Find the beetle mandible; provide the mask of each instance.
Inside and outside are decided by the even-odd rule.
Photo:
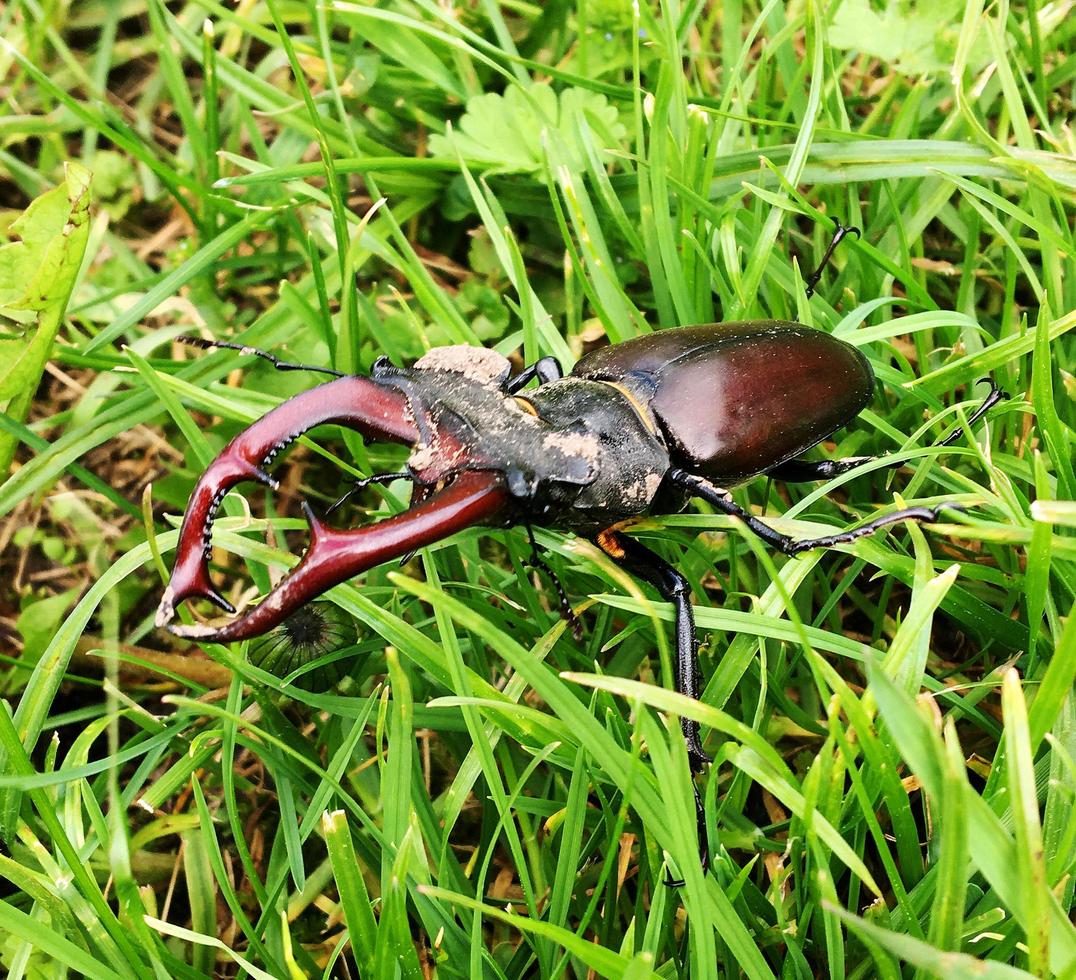
[[[157,624],[180,636],[215,642],[239,641],[264,634],[314,597],[365,570],[434,543],[468,526],[541,526],[586,535],[623,568],[653,585],[675,608],[678,691],[698,698],[697,642],[688,582],[676,569],[624,532],[624,523],[643,515],[677,512],[693,497],[702,498],[786,555],[856,540],[896,521],[936,521],[941,507],[914,507],[889,513],[849,530],[806,540],[790,539],[736,504],[726,488],[761,474],[788,481],[825,480],[872,460],[872,456],[807,462],[799,456],[856,417],[872,396],[875,376],[859,349],[826,333],[788,321],[749,321],[668,329],[592,351],[565,377],[556,360],[547,356],[513,376],[508,359],[492,350],[465,346],[434,348],[407,369],[379,358],[368,376],[344,375],[283,402],[232,440],[199,478],[182,521],[174,570],[157,612]],[[303,502],[312,537],[304,558],[254,608],[220,625],[175,625],[175,608],[186,599],[204,598],[235,614],[208,576],[212,519],[228,489],[247,479],[277,486],[265,468],[302,433],[325,422],[343,425],[371,439],[407,444],[412,449],[406,471],[370,477],[359,485],[405,478],[414,484],[409,510],[371,525],[349,530],[332,529]],[[708,762],[696,723],[684,718],[682,725],[693,770]],[[284,370],[303,368],[240,345],[193,341],[204,347],[224,346],[265,357]],[[973,423],[1004,394],[992,385],[991,393],[970,419]],[[959,429],[939,446],[960,437]]]

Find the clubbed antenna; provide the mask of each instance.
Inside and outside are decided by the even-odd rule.
[[[344,373],[326,367],[301,364],[283,361],[263,350],[245,345],[228,342],[218,341],[184,335],[175,338],[177,342],[205,350],[224,349],[231,349],[246,355],[252,355],[264,359],[273,365],[277,370],[286,371],[308,371],[324,373],[337,377],[345,377]]]

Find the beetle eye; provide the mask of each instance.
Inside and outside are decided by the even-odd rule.
[[[370,373],[372,377],[376,378],[399,372],[398,370],[387,356],[382,355],[377,357],[371,366]]]

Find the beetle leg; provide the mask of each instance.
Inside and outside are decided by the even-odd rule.
[[[967,425],[970,429],[985,415],[987,411],[1001,400],[1006,400],[1011,397],[1009,393],[998,387],[996,383],[990,376],[978,379],[977,384],[988,384],[991,390],[981,404],[967,421]],[[963,427],[957,427],[952,433],[937,443],[934,447],[945,447],[953,445],[960,439],[963,433]]]
[[[547,356],[541,358],[533,364],[525,367],[506,383],[505,389],[508,394],[514,394],[522,389],[532,380],[537,379],[540,385],[561,379],[563,375],[563,369],[560,363],[555,357]]]
[[[595,539],[599,547],[619,565],[632,574],[652,584],[663,598],[673,604],[675,613],[677,660],[676,683],[677,691],[698,701],[700,693],[700,681],[697,654],[698,643],[691,603],[691,588],[685,577],[651,550],[620,531],[609,529],[598,534]],[[681,717],[681,728],[686,742],[691,772],[697,773],[712,760],[702,747],[698,721]],[[701,864],[704,870],[709,866],[705,812],[698,786],[692,781]],[[682,886],[684,881],[667,878],[664,883],[672,888]]]
[[[181,526],[174,570],[156,616],[157,626],[165,626],[173,619],[176,605],[188,598],[205,598],[229,612],[235,611],[213,585],[208,572],[213,518],[228,489],[250,478],[275,488],[276,482],[264,469],[300,435],[320,424],[335,423],[355,429],[367,437],[414,445],[420,437],[404,393],[364,377],[347,376],[308,390],[276,407],[233,439],[203,473],[194,488]]]
[[[349,500],[352,496],[371,485],[382,485],[401,479],[414,480],[414,475],[407,471],[372,475],[368,477],[354,480],[351,487],[324,511],[324,516],[328,516]]]
[[[700,693],[700,685],[697,652],[698,644],[691,602],[691,588],[685,577],[651,550],[620,531],[609,529],[598,534],[595,539],[598,546],[618,564],[634,575],[652,584],[663,598],[674,605],[677,655],[676,684],[677,691],[697,700]],[[698,722],[682,717],[681,723],[693,772],[698,772],[711,760],[701,745]]]
[[[583,634],[582,622],[573,610],[566,592],[559,578],[552,569],[541,557],[539,553],[532,526],[527,523],[526,528],[531,549],[530,565],[544,572],[553,584],[558,596],[560,614],[570,628],[576,641],[581,641]]]
[[[791,459],[766,471],[767,476],[787,482],[807,482],[828,480],[884,457],[868,456],[857,456],[843,459],[814,461]],[[984,377],[977,382],[989,384],[991,389],[987,396],[967,421],[968,428],[973,427],[999,401],[1011,397],[1008,393],[998,387],[991,377]],[[964,428],[959,427],[943,439],[933,444],[932,448],[940,448],[954,445],[961,438]],[[898,468],[906,464],[906,459],[886,463],[888,468]]]
[[[238,641],[261,635],[285,619],[297,609],[334,586],[358,574],[417,548],[426,547],[462,529],[488,520],[504,507],[509,497],[498,474],[487,472],[465,472],[442,489],[407,511],[371,525],[349,530],[335,530],[323,524],[305,503],[303,508],[311,530],[310,545],[302,560],[249,612],[220,626],[198,624],[170,626],[175,635],[217,643]]]
[[[905,521],[936,522],[943,510],[960,510],[960,506],[948,503],[932,507],[912,507],[886,514],[858,527],[830,535],[809,539],[796,540],[777,531],[736,504],[728,493],[699,476],[674,467],[667,475],[671,482],[695,496],[701,497],[724,513],[739,519],[755,534],[772,547],[788,556],[795,556],[805,551],[848,543],[872,534],[885,526]]]
[[[766,476],[789,483],[822,481],[829,480],[880,458],[873,456],[855,456],[841,459],[811,460],[792,459],[773,467],[765,472]],[[894,468],[903,465],[904,461],[891,464]]]
[[[859,228],[843,226],[839,219],[834,219],[835,228],[833,236],[817,269],[805,278],[806,286],[806,297],[811,298],[826,266],[831,259],[838,244],[849,234],[854,234],[858,239],[862,236]]]

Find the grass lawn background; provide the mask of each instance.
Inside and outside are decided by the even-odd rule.
[[[13,0],[0,9],[0,230],[21,249],[48,232],[56,252],[0,252],[0,462],[14,461],[0,489],[0,685],[0,961],[8,977],[858,977],[1073,977],[1076,756],[1076,515],[1073,474],[1076,22],[1071,3],[755,3],[475,2],[74,2]],[[470,532],[332,591],[357,636],[345,679],[321,694],[254,666],[244,646],[191,648],[152,627],[192,482],[234,433],[318,376],[282,373],[234,352],[203,353],[175,343],[183,333],[241,341],[292,359],[361,373],[380,355],[404,365],[439,343],[487,344],[526,364],[677,325],[749,318],[796,319],[859,345],[881,381],[870,408],[815,455],[901,454],[907,463],[815,485],[745,484],[735,498],[797,537],[828,532],[903,503],[962,503],[941,525],[898,527],[831,552],[781,559],[706,505],[640,523],[631,533],[675,563],[694,588],[707,690],[697,706],[671,694],[670,609],[582,540],[539,529],[538,540],[584,621],[581,641],[564,627],[550,582],[531,568],[525,531]],[[233,601],[258,595],[302,547],[300,498],[323,509],[353,477],[398,467],[406,454],[327,426],[302,441],[276,470],[283,489],[231,495],[216,526],[216,571]],[[701,872],[680,711],[700,719],[715,764],[702,778],[713,869]],[[338,516],[340,525],[378,519],[407,505],[403,484],[366,491]],[[809,300],[801,278],[822,255],[834,218],[857,225]],[[1011,394],[974,432],[963,428],[989,376]],[[61,187],[13,230],[31,199]],[[950,450],[928,448],[955,428],[962,436]]]

